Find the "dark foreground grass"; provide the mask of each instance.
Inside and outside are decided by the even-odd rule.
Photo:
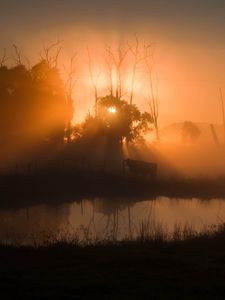
[[[204,234],[197,236],[191,236],[185,240],[176,239],[169,241],[158,239],[141,239],[134,241],[114,242],[108,242],[87,246],[81,246],[63,242],[50,245],[46,247],[26,247],[0,246],[0,287],[1,299],[127,299],[225,299],[225,226],[220,226],[218,230],[210,234]]]

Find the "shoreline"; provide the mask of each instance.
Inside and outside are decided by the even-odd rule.
[[[0,246],[0,281],[1,295],[9,299],[17,297],[25,299],[46,299],[50,297],[69,299],[166,299],[224,299],[225,295],[224,277],[225,273],[225,232],[224,228],[210,236],[202,236],[181,241],[164,242],[159,240],[140,242],[127,242],[83,247],[64,243],[55,244],[48,247],[24,247]]]
[[[115,199],[118,197],[123,197],[128,201],[136,201],[144,199],[153,200],[160,196],[172,198],[180,198],[184,199],[197,198],[205,200],[209,200],[213,198],[225,198],[225,178],[217,178],[213,179],[203,178],[176,178],[151,180],[140,177],[125,176],[120,174],[114,174],[93,172],[91,173],[60,174],[62,173],[23,175],[0,176],[0,188],[1,196],[0,207],[15,206],[20,206],[32,204],[46,203],[74,202],[73,201],[79,202],[86,198],[93,198],[98,197]]]

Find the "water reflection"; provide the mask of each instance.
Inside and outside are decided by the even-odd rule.
[[[171,199],[164,197],[158,197],[160,198],[140,201],[122,198],[108,199],[101,198],[89,199],[83,199],[81,202],[65,203],[58,205],[50,205],[46,204],[15,210],[0,210],[0,240],[4,242],[9,242],[21,244],[41,243],[51,239],[53,240],[65,238],[75,238],[87,241],[93,239],[95,240],[112,239],[135,238],[139,232],[141,224],[145,222],[151,227],[161,226],[166,231],[172,232],[177,223],[182,226],[188,224],[199,231],[203,230],[206,226],[220,223],[225,221],[225,199],[213,199],[209,201],[196,199]]]

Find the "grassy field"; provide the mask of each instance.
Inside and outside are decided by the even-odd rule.
[[[219,229],[196,236],[192,234],[183,241],[179,235],[174,237],[172,241],[167,241],[160,238],[151,239],[144,235],[135,241],[109,242],[86,246],[62,242],[42,247],[28,247],[0,246],[0,283],[1,299],[48,299],[52,297],[56,299],[188,299],[225,299],[225,228],[222,224]]]

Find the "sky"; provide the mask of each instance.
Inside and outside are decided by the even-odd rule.
[[[141,40],[153,41],[156,45],[155,56],[155,71],[157,75],[159,107],[160,111],[159,120],[161,125],[188,120],[202,122],[221,123],[222,119],[219,95],[219,88],[225,91],[225,0],[191,0],[187,1],[181,0],[116,0],[112,1],[94,0],[42,0],[36,1],[32,0],[10,0],[6,1],[0,0],[0,50],[6,48],[10,51],[13,44],[17,44],[28,58],[36,60],[40,53],[43,43],[55,39],[58,34],[63,40],[63,58],[66,62],[74,51],[84,52],[87,45],[91,48],[95,69],[100,62],[101,52],[100,48],[107,44],[132,40],[133,33],[137,33]],[[88,94],[85,84],[88,80],[84,70],[87,63],[83,53],[78,61],[82,72],[79,89],[74,95],[77,114],[75,118],[78,122],[87,111],[92,109],[92,93]],[[146,98],[140,91],[144,89],[144,83],[138,83],[139,88],[136,92],[135,102],[142,110],[147,109]]]

